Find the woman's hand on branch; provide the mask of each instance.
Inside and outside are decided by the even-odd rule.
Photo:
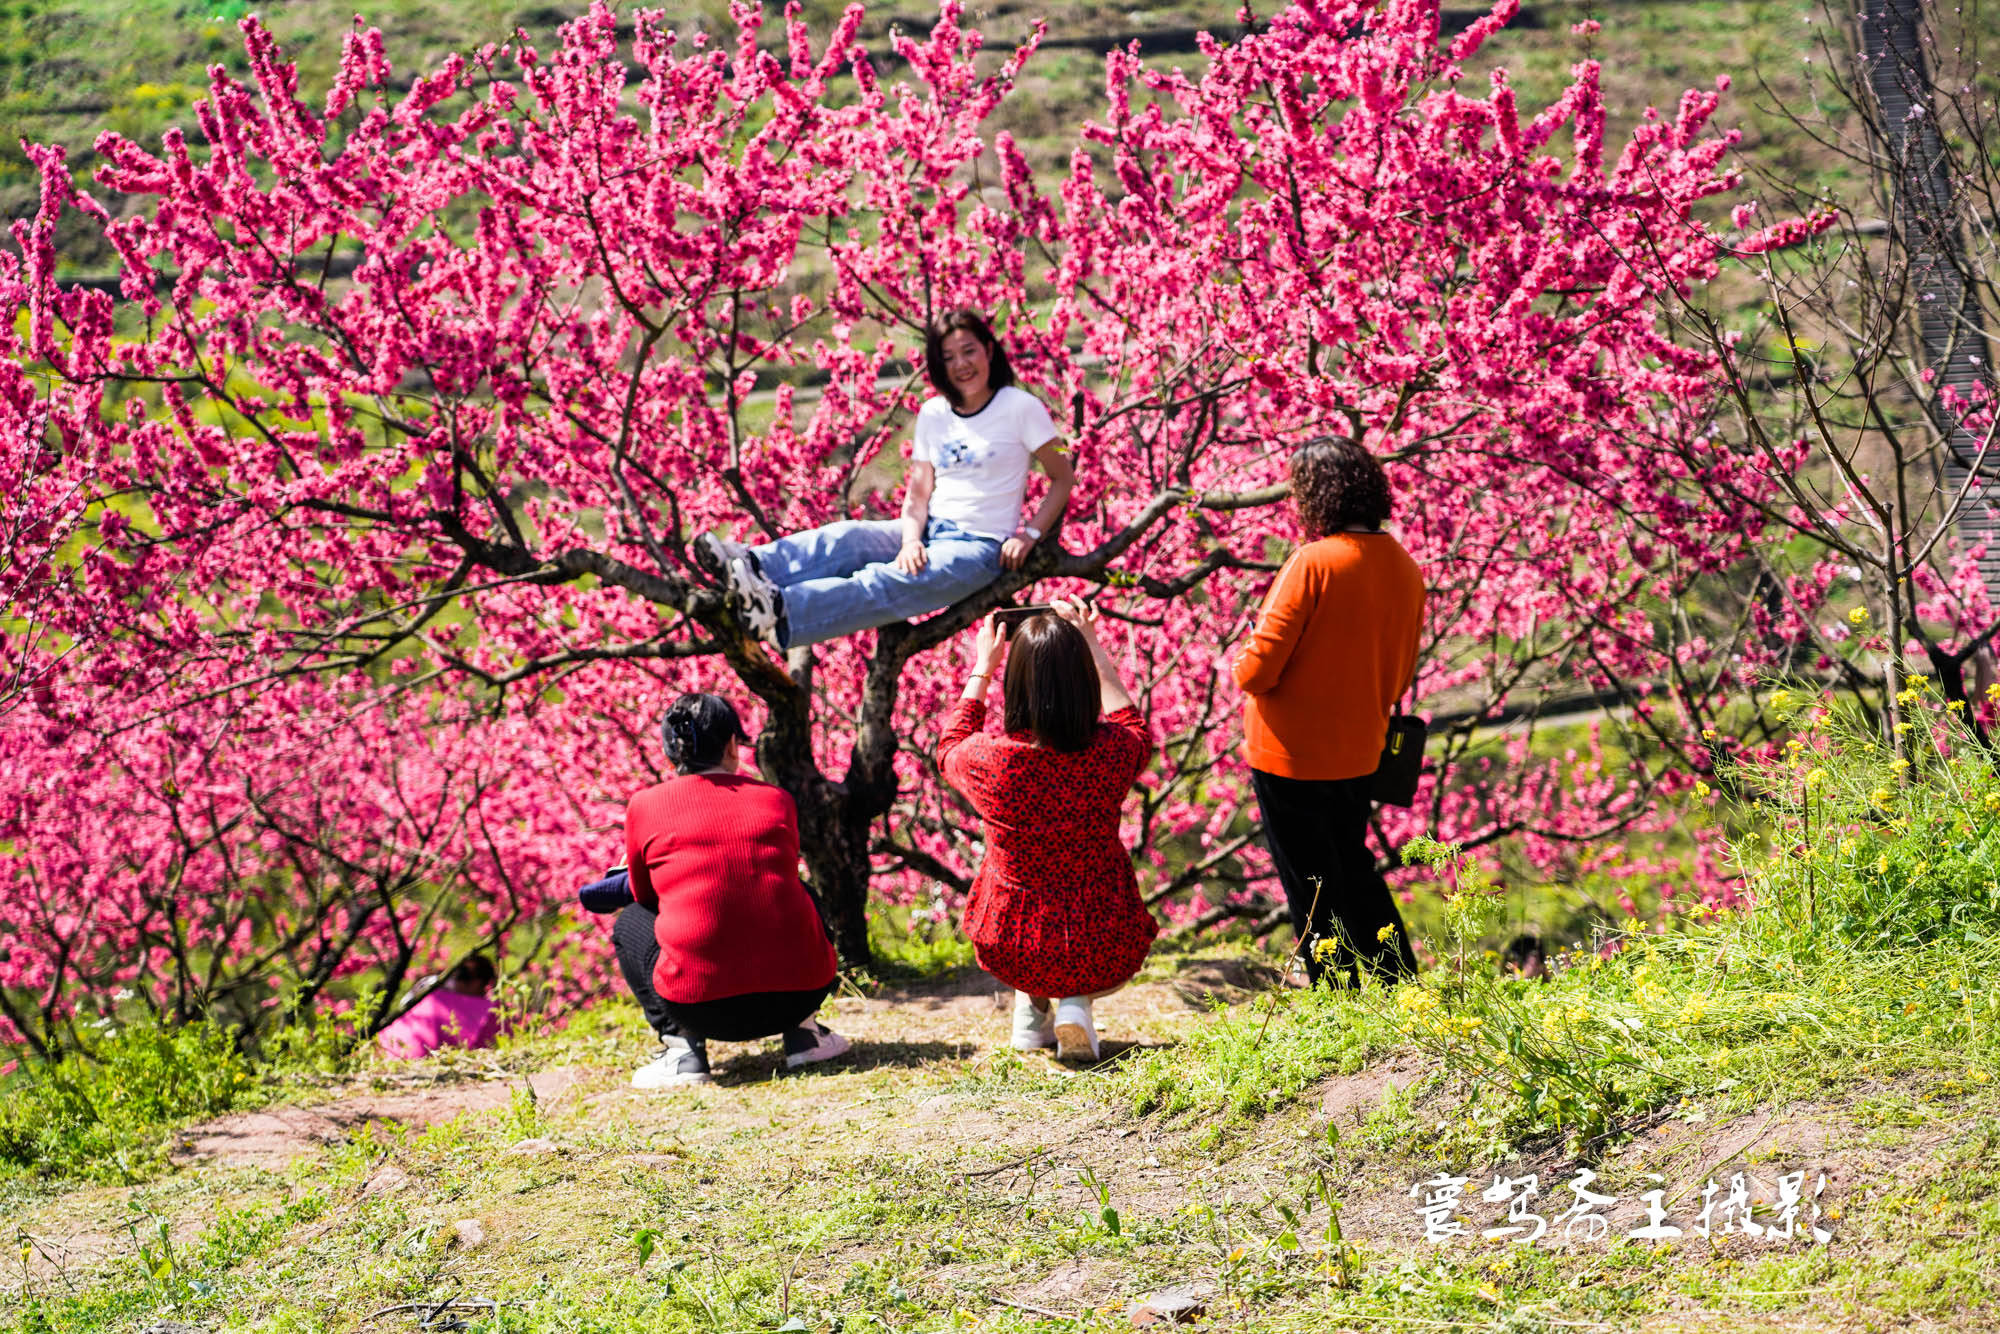
[[[1020,534],[1009,537],[1002,545],[999,558],[1001,566],[1007,570],[1017,570],[1024,564],[1034,548],[1035,542]]]

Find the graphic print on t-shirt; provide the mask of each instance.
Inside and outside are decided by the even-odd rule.
[[[982,459],[981,443],[962,427],[954,424],[947,436],[937,442],[935,449],[936,462],[934,466],[943,471],[977,465]]]

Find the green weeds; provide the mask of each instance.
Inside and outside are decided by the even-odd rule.
[[[1278,990],[1249,1005],[1217,1012],[1206,1022],[1189,1025],[1174,1047],[1146,1050],[1126,1060],[1106,1084],[1137,1115],[1189,1116],[1206,1123],[1201,1135],[1204,1148],[1215,1148],[1232,1130],[1290,1103],[1331,1074],[1357,1072],[1370,1060],[1397,1045],[1401,1036],[1378,988],[1355,993]]]
[[[1498,1156],[1539,1135],[1558,1134],[1576,1151],[1611,1132],[1622,1118],[1671,1108],[1692,1120],[1722,1110],[1816,1095],[1856,1080],[1922,1072],[1949,1093],[1989,1084],[2000,1061],[2000,994],[1985,985],[2000,963],[2000,778],[1957,712],[1940,705],[1918,678],[1903,700],[1912,721],[1887,744],[1835,700],[1776,695],[1797,733],[1776,760],[1742,765],[1730,776],[1750,800],[1735,816],[1748,831],[1735,841],[1749,905],[1744,911],[1699,911],[1649,929],[1631,921],[1591,949],[1564,956],[1547,982],[1509,976],[1480,944],[1500,899],[1484,872],[1452,846],[1418,839],[1405,854],[1438,872],[1445,883],[1440,965],[1393,994],[1401,1034],[1432,1059],[1464,1096],[1458,1114],[1432,1135],[1439,1153]]]
[[[164,1163],[172,1126],[227,1110],[250,1091],[253,1074],[225,1031],[203,1023],[168,1030],[144,1023],[119,1030],[88,1055],[75,1052],[49,1064],[28,1059],[0,1087],[0,1167],[101,1181],[138,1181],[156,1173]]]

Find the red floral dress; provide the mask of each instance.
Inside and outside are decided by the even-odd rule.
[[[1004,983],[1039,997],[1081,996],[1119,986],[1139,970],[1157,933],[1158,925],[1140,899],[1130,853],[1119,839],[1120,807],[1153,750],[1147,723],[1136,708],[1119,709],[1105,718],[1087,749],[1069,755],[1039,746],[1029,734],[986,735],[984,701],[964,700],[951,713],[937,756],[947,780],[969,799],[986,824],[986,852],[972,887],[962,922],[981,966]]]

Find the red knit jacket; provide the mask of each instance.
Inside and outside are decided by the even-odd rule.
[[[631,798],[626,814],[626,848],[634,900],[658,912],[655,934],[661,950],[652,980],[659,995],[670,1002],[693,1004],[760,992],[805,990],[826,985],[836,975],[836,958],[812,902],[798,877],[799,839],[796,809],[791,796],[775,786],[741,775],[712,773],[674,777]]]

